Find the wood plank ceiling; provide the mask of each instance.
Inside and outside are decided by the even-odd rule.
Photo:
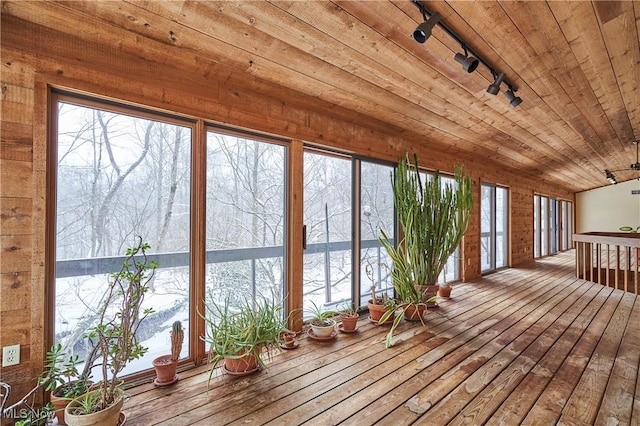
[[[636,160],[635,141],[640,139],[640,1],[480,1],[422,1],[427,10],[441,13],[442,21],[497,71],[504,71],[524,103],[512,109],[502,93],[494,97],[485,91],[494,78],[481,64],[475,72],[466,74],[452,57],[463,49],[438,25],[424,45],[411,38],[423,16],[411,1],[275,1],[196,2],[170,1],[3,2],[2,12],[77,36],[161,63],[176,64],[186,72],[199,75],[220,69],[237,79],[251,76],[269,83],[258,87],[268,95],[282,94],[282,87],[301,96],[286,101],[330,110],[364,126],[379,129],[462,156],[491,161],[525,176],[553,183],[576,192],[606,185],[604,169],[627,169],[615,174],[619,181],[639,178],[640,172],[629,169]]]

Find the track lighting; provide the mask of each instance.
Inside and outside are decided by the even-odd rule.
[[[513,109],[523,102],[521,98],[516,96],[512,83],[507,80],[505,73],[497,71],[475,51],[470,47],[450,28],[441,20],[441,15],[437,12],[432,13],[422,4],[420,0],[410,0],[419,10],[423,17],[424,22],[420,23],[413,33],[413,38],[420,43],[425,43],[427,39],[431,36],[432,29],[437,25],[464,49],[464,53],[456,53],[454,59],[461,64],[463,69],[469,73],[474,72],[481,62],[490,71],[495,81],[487,87],[487,92],[493,95],[497,95],[500,91],[501,84],[504,83],[510,88],[504,93]]]
[[[522,100],[521,98],[516,96],[514,93],[515,90],[511,87],[508,88],[510,89],[505,92],[505,95],[508,101],[509,101],[512,108],[516,108],[521,102],[522,104]]]
[[[505,74],[506,73],[502,72],[496,76],[494,73],[493,77],[494,75],[494,82],[490,85],[488,86],[487,91],[489,93],[493,95],[497,95],[499,93],[501,84],[505,78]]]
[[[631,142],[636,145],[636,162],[631,164],[628,169],[623,169],[613,170],[605,169],[605,175],[607,180],[612,184],[617,184],[617,180],[612,172],[620,172],[635,171],[640,172],[640,141]]]
[[[454,59],[462,65],[462,67],[466,72],[471,73],[476,69],[479,64],[479,60],[473,56],[468,56],[465,47],[465,51],[464,55],[460,53],[455,53]]]
[[[431,35],[432,30],[439,21],[440,19],[440,14],[436,12],[431,15],[429,19],[427,19],[426,13],[423,13],[423,17],[424,21],[415,29],[413,33],[413,37],[417,42],[421,43],[425,43],[426,41]]]

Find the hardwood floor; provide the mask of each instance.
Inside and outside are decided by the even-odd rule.
[[[206,366],[181,373],[179,382],[170,388],[155,388],[150,383],[133,388],[124,410],[128,415],[127,425],[220,425],[225,424],[394,425],[417,424],[433,425],[456,424],[543,425],[640,424],[638,368],[640,360],[640,310],[636,296],[574,278],[574,251],[537,261],[526,267],[514,268],[492,274],[475,282],[454,285],[451,299],[428,313],[425,328],[419,324],[403,322],[396,333],[394,348],[385,349],[384,340],[388,327],[375,326],[362,318],[356,334],[340,334],[333,342],[318,342],[302,337],[297,349],[278,354],[268,363],[269,369],[251,376],[236,378],[216,372],[207,390],[208,371]]]

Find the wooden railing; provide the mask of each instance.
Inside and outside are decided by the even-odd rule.
[[[576,277],[625,291],[640,294],[640,233],[618,233],[590,232],[592,233],[574,234],[573,239],[576,245]]]

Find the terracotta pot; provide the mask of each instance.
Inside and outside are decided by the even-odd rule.
[[[176,370],[177,372],[178,361],[171,361],[171,355],[163,355],[156,358],[152,361],[153,368],[154,366],[156,373],[156,378],[153,383],[158,386],[164,386],[172,384],[177,381],[177,377]]]
[[[292,348],[296,346],[296,333],[294,332],[282,332],[281,334],[281,338],[283,342],[281,346],[288,348]]]
[[[431,297],[437,296],[439,289],[439,285],[415,285],[416,289],[422,294],[422,300],[427,303],[427,308],[434,308],[438,306],[436,302],[426,302]]]
[[[65,409],[65,420],[68,426],[117,426],[119,423],[120,413],[124,400],[124,393],[121,392],[115,403],[103,410],[95,413],[87,414],[74,414],[73,410],[80,405],[77,399],[70,402]],[[93,392],[100,392],[98,391],[90,391]]]
[[[408,305],[404,310],[404,318],[409,321],[421,321],[427,309],[427,306],[423,304],[419,305]]]
[[[311,322],[311,328],[315,336],[320,338],[329,337],[334,333],[336,325],[336,321],[330,318],[326,320],[328,325],[323,326],[319,325],[316,325]]]
[[[341,315],[340,319],[341,317],[342,329],[347,332],[356,330],[357,323],[359,319],[358,315],[349,316],[351,315]]]
[[[258,370],[258,360],[255,354],[251,353],[239,358],[224,358],[224,370],[228,373],[234,375],[240,375],[249,374],[254,372]]]
[[[55,392],[60,388],[60,386],[50,393],[50,401],[53,406],[59,425],[66,425],[65,418],[65,409],[68,403],[72,400],[68,398],[55,396]]]
[[[448,286],[440,286],[439,290],[438,291],[438,296],[443,299],[445,299],[445,300],[450,298],[452,288],[451,287],[447,285]]]
[[[378,323],[380,319],[389,308],[385,307],[384,305],[378,304],[373,304],[371,299],[370,301],[369,299],[368,304],[369,313],[371,321]],[[392,323],[394,318],[395,313],[389,317],[383,324],[388,324]]]

